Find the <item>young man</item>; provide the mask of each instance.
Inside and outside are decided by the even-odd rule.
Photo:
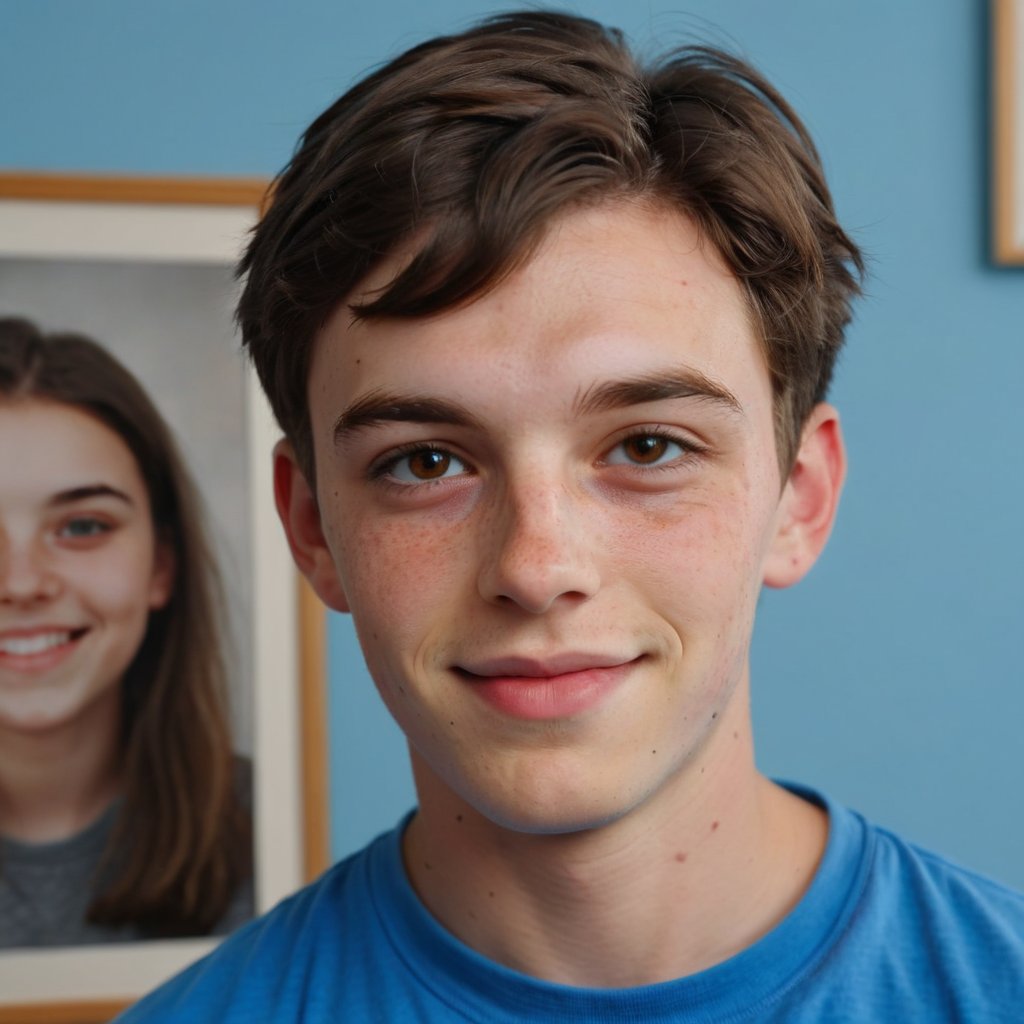
[[[277,503],[297,562],[328,606],[352,614],[378,691],[408,737],[420,806],[399,827],[236,936],[128,1015],[126,1021],[1012,1021],[1024,1005],[1024,899],[909,846],[812,792],[782,789],[756,772],[749,714],[749,646],[759,588],[797,583],[826,544],[844,476],[844,452],[837,411],[823,402],[862,266],[858,251],[837,223],[813,145],[788,105],[748,67],[714,50],[690,49],[653,68],[638,68],[617,34],[575,17],[534,12],[507,16],[414,49],[358,85],[311,125],[242,264],[248,278],[239,313],[245,340],[286,435],[276,454]]]

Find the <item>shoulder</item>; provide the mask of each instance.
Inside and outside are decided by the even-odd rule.
[[[353,856],[329,869],[323,876],[234,933],[213,952],[150,994],[118,1018],[118,1024],[169,1024],[186,1020],[193,1024],[238,1024],[259,1019],[316,1021],[315,1003],[323,1002],[323,1020],[329,1020],[327,1003],[348,986],[357,984],[358,958],[370,935],[375,912],[369,878],[379,845],[395,839],[389,833]]]
[[[888,916],[927,926],[933,943],[959,946],[961,952],[968,953],[973,947],[987,959],[1000,947],[1015,954],[1019,965],[1024,967],[1024,894],[958,864],[945,857],[902,839],[888,830],[877,827],[873,829],[876,838],[870,883],[866,896],[876,905],[888,908]]]
[[[871,997],[881,1013],[918,1008],[929,1019],[948,1021],[1016,1021],[1024,1001],[1024,895],[874,825],[865,825],[867,841],[861,892],[841,941],[835,946],[833,968],[842,968],[832,977],[861,978],[860,998]]]

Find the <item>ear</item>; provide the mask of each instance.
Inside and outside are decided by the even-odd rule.
[[[273,472],[275,501],[294,560],[317,594],[326,605],[336,611],[349,612],[348,603],[323,532],[318,505],[314,494],[297,462],[291,444],[285,440],[280,440],[275,447]]]
[[[176,578],[176,559],[172,548],[170,544],[158,538],[155,545],[153,568],[150,581],[148,600],[148,606],[151,611],[159,610],[167,604],[173,592]]]
[[[781,497],[777,514],[776,532],[764,565],[764,582],[767,586],[781,588],[797,583],[811,568],[823,549],[834,523],[846,470],[846,458],[838,414],[834,407],[823,403],[815,407],[804,428],[798,453]]]

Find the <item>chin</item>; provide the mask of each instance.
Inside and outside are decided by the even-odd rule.
[[[455,813],[452,798],[466,805],[492,824],[515,833],[542,835],[568,835],[603,828],[631,814],[661,788],[673,774],[669,764],[648,765],[633,752],[613,749],[608,742],[587,742],[571,742],[561,746],[552,738],[546,748],[538,745],[502,750],[497,742],[482,756],[478,742],[468,750],[456,751],[412,744],[413,764],[421,805],[433,805]]]
[[[581,812],[571,818],[565,808],[559,808],[550,815],[534,814],[520,814],[503,818],[488,816],[494,824],[508,831],[526,835],[549,836],[557,836],[580,835],[612,824],[620,818],[624,812],[612,814],[601,817]]]
[[[581,833],[606,826],[629,814],[638,803],[618,786],[610,792],[591,780],[570,782],[564,778],[549,776],[544,778],[518,779],[514,786],[497,792],[492,789],[485,792],[474,786],[463,788],[462,795],[479,813],[499,827],[518,833],[538,835],[564,835]]]

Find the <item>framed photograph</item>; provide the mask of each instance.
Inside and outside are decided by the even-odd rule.
[[[1024,0],[993,0],[993,29],[994,169],[993,236],[996,262],[1004,264],[1024,266]]]
[[[33,319],[45,331],[76,331],[99,340],[138,377],[173,430],[202,495],[226,589],[231,630],[231,724],[235,751],[252,766],[255,913],[261,913],[324,869],[329,858],[325,741],[324,619],[321,607],[294,569],[273,505],[271,449],[280,433],[234,333],[233,310],[238,290],[233,268],[265,194],[266,181],[142,179],[0,174],[0,315]],[[98,1024],[211,949],[218,940],[201,938],[54,947],[0,949],[0,1024]]]

